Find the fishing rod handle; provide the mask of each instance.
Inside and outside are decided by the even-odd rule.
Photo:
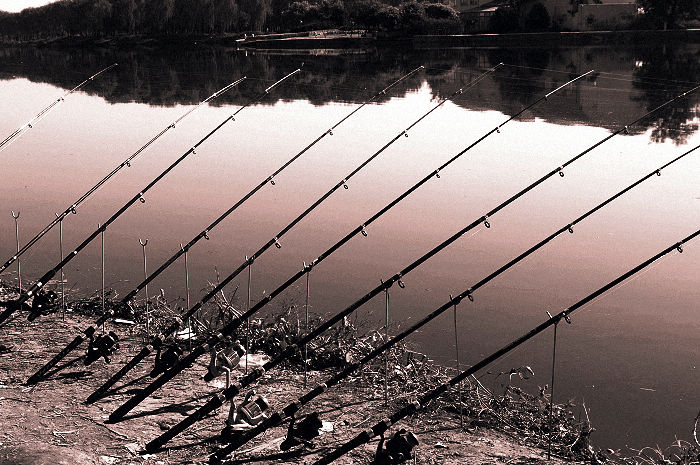
[[[322,260],[350,238],[363,230],[365,225],[369,223],[388,210],[388,209],[432,177],[434,173],[430,173],[426,178],[386,207],[364,224],[357,228],[327,252],[323,254],[310,265],[299,272],[278,288],[279,292],[295,281],[299,277],[310,270],[316,264]],[[264,368],[268,370],[274,367],[293,353],[296,349],[310,340],[332,325],[335,321],[330,321],[327,325],[308,335],[300,341],[291,346],[276,358],[265,364]],[[495,127],[494,129],[483,136],[476,142],[472,144],[441,167],[443,168],[463,154],[475,145],[497,130]],[[241,380],[241,386],[244,387],[258,378],[264,371],[259,372],[261,373],[252,372]],[[533,106],[546,99],[543,97],[538,100],[507,120],[506,123]],[[346,370],[327,384],[334,385],[347,375],[347,370]],[[324,391],[328,387],[324,385],[311,392],[309,395],[312,398]],[[387,286],[400,278],[400,274],[398,274],[388,281]],[[384,285],[376,289],[377,293],[369,293],[375,295],[386,288]],[[253,312],[267,303],[263,300],[257,308],[251,309]],[[214,398],[211,405],[218,405],[217,399],[221,394],[217,394],[217,398]],[[583,75],[565,84],[567,85],[580,79]],[[338,316],[338,320],[344,316],[347,312],[343,312]],[[268,296],[271,298],[277,294],[277,290]],[[190,418],[189,426],[197,420]],[[351,372],[361,365],[353,366]],[[558,91],[566,85],[558,87]],[[394,344],[399,341],[394,340]],[[231,399],[227,395],[226,399]],[[239,319],[243,320],[244,316]],[[383,348],[384,351],[388,346]]]
[[[340,447],[323,456],[313,463],[313,465],[325,465],[333,463],[334,461],[353,450],[361,445],[369,442],[372,438],[367,431],[363,431],[354,438],[344,444]]]
[[[128,413],[140,403],[182,371],[192,365],[200,355],[204,354],[208,350],[208,346],[204,344],[195,349],[173,367],[165,371],[162,375],[129,399],[112,413],[109,417],[109,422],[116,422],[121,420]]]
[[[96,390],[86,399],[85,403],[89,404],[93,403],[103,397],[107,391],[132,369],[152,352],[151,348],[147,345],[135,356],[115,374],[111,377],[101,386]]]
[[[298,344],[289,346],[276,358],[267,362],[261,367],[253,370],[239,380],[239,385],[232,384],[221,392],[216,394],[205,404],[196,411],[187,417],[147,445],[147,450],[152,453],[163,447],[166,443],[204,417],[227,401],[231,400],[236,396],[246,387],[261,377],[267,371],[273,368],[283,361],[295,351]]]
[[[218,393],[196,411],[185,418],[179,423],[175,425],[163,433],[158,437],[146,444],[146,451],[149,453],[155,453],[161,449],[165,444],[194,424],[207,416],[211,412],[222,406],[227,400],[238,394],[237,389],[235,392],[230,394]],[[233,392],[228,387],[226,391]]]
[[[84,337],[81,335],[79,335],[69,344],[60,352],[57,354],[47,363],[39,370],[35,373],[26,381],[25,385],[32,385],[37,383],[42,380],[46,373],[58,363],[71,351],[76,348],[84,341]]]
[[[7,308],[0,315],[0,324],[4,323],[16,310],[22,306],[22,305],[17,302],[8,301],[7,304],[6,302]]]
[[[238,385],[232,384],[221,392],[216,394],[204,405],[194,413],[184,419],[172,428],[176,431],[168,431],[153,441],[153,450],[157,450],[170,440],[220,406],[222,402],[230,401],[236,396],[245,388],[263,376],[265,372],[269,371],[281,363],[295,352],[300,347],[301,341],[290,345],[275,358],[267,362],[261,367],[254,369],[240,379]]]
[[[162,345],[168,337],[174,333],[180,328],[182,323],[180,319],[176,319],[176,321],[162,333],[154,337],[149,344],[146,344],[139,353],[133,357],[130,361],[111,377],[99,388],[88,397],[85,403],[91,403],[103,396],[106,391],[117,382],[146,357],[156,348]]]
[[[468,369],[420,397],[416,403],[405,407],[397,412],[384,422],[378,424],[371,430],[363,433],[314,464],[324,464],[329,463],[355,448],[371,439],[371,432],[380,425],[384,424],[389,425],[395,423],[418,410],[422,406],[448,390],[449,386],[453,386],[492,363],[496,360],[546,329],[551,326],[557,324],[561,319],[566,318],[574,311],[612,288],[670,252],[679,249],[680,245],[684,244],[700,235],[700,229],[680,241],[663,250],[579,301],[573,305],[563,310],[555,316],[550,318],[517,339],[493,353]]]
[[[280,424],[284,421],[284,416],[278,412],[268,418],[251,429],[242,432],[233,438],[231,442],[224,447],[214,452],[211,457],[215,460],[221,460],[234,451],[252,439],[268,429],[276,426]]]
[[[290,230],[313,210],[337,190],[342,186],[347,187],[347,180],[353,176],[373,160],[377,156],[407,132],[404,130],[378,151],[376,152],[341,181],[334,186],[325,194],[310,206],[255,253],[251,256],[251,260],[259,256],[273,245],[280,247],[278,240]],[[247,260],[203,298],[194,307],[188,311],[194,313],[195,307],[199,308],[210,299],[221,289],[243,271],[250,262]],[[179,251],[155,273],[145,281],[138,287],[145,286],[149,279],[153,279],[157,273],[161,272],[171,264],[179,254],[184,253],[184,249]],[[223,334],[228,334],[237,328],[242,322],[242,318],[235,320],[222,331]],[[411,125],[409,129],[415,125],[448,100],[444,99]],[[283,78],[265,91],[277,85],[300,70],[296,70]],[[133,294],[139,290],[134,290],[127,295],[126,300]],[[461,89],[452,94],[456,95],[462,92]]]

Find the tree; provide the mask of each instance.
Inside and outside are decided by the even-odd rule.
[[[262,30],[267,18],[271,11],[271,0],[239,0],[238,4],[239,12],[239,30],[249,30],[258,31]]]
[[[175,4],[175,0],[149,0],[148,4],[143,6],[143,18],[144,24],[141,26],[146,30],[153,33],[163,33],[173,15]]]
[[[530,9],[525,18],[524,25],[526,30],[530,32],[541,32],[549,29],[551,21],[549,13],[545,6],[541,3],[538,2]]]
[[[420,33],[421,32],[425,17],[425,9],[422,3],[420,3],[415,0],[410,0],[399,5],[399,11],[402,25],[407,33],[412,34]]]
[[[684,20],[697,18],[700,13],[700,2],[697,0],[638,0],[638,3],[648,17],[656,27],[661,27],[665,30],[671,27],[676,27]]]
[[[214,22],[214,29],[216,33],[221,34],[229,30],[234,23],[237,16],[237,5],[235,0],[214,0],[214,9],[215,13]]]
[[[135,20],[136,0],[113,0],[112,3],[113,7],[111,16],[107,22],[107,30],[111,33],[124,33],[133,34],[135,31]]]
[[[501,6],[497,8],[493,15],[489,20],[489,31],[496,33],[505,33],[517,31],[519,27],[519,19],[517,11],[514,8]]]

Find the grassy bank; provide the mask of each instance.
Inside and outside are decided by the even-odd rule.
[[[107,415],[149,381],[150,363],[141,364],[105,398],[90,406],[81,404],[88,394],[140,349],[146,339],[144,307],[120,308],[110,301],[105,306],[116,309],[119,316],[136,324],[108,324],[120,337],[121,348],[110,365],[99,361],[86,368],[79,350],[69,356],[39,384],[29,389],[21,384],[92,321],[102,309],[98,297],[71,299],[65,321],[61,311],[53,311],[30,324],[21,313],[0,329],[0,401],[4,414],[0,436],[0,458],[5,464],[22,463],[28,457],[72,458],[74,464],[105,463],[204,463],[211,452],[221,445],[219,436],[229,409],[221,408],[173,441],[168,450],[154,455],[142,455],[144,444],[182,419],[224,386],[220,378],[205,384],[200,378],[206,372],[207,360],[201,360],[165,386],[122,421],[112,426],[105,423]],[[589,442],[593,428],[587,420],[585,406],[555,404],[550,415],[549,394],[545,386],[534,396],[511,384],[509,379],[528,376],[526,366],[503,375],[499,390],[473,377],[458,390],[452,390],[396,427],[407,428],[419,437],[415,463],[548,463],[546,450],[550,445],[554,463],[569,461],[592,463],[668,463],[696,464],[700,448],[678,443],[666,451],[655,449],[642,450],[636,457],[616,451],[596,451]],[[387,371],[381,357],[308,405],[303,412],[318,411],[327,429],[316,441],[317,449],[299,448],[283,453],[278,449],[286,434],[285,426],[277,427],[244,446],[231,463],[309,463],[455,374],[454,369],[434,364],[425,356],[404,345],[394,347],[388,355]],[[384,342],[382,330],[362,328],[360,323],[347,321],[308,346],[308,387],[304,387],[303,358],[299,352],[281,367],[265,374],[254,388],[276,409],[294,400],[343,367]],[[304,333],[297,306],[286,305],[272,317],[252,320],[250,335],[251,364],[277,354]],[[236,315],[235,296],[221,295],[196,318],[193,345]],[[180,309],[160,296],[152,301],[152,328],[161,328],[175,318]],[[369,463],[377,446],[376,440],[344,457],[339,463]],[[0,283],[0,303],[16,298],[16,290]],[[383,400],[385,373],[387,377],[388,401]],[[186,352],[191,341],[181,339],[179,344]],[[313,318],[312,327],[321,321]]]

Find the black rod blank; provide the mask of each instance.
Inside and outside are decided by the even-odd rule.
[[[25,292],[4,312],[0,316],[0,324],[4,321],[18,308],[19,308],[38,291],[62,268],[113,222],[131,206],[138,201],[145,201],[144,194],[162,179],[181,162],[190,155],[202,144],[228,122],[234,120],[235,116],[244,109],[265,97],[269,92],[273,88],[288,78],[299,72],[301,69],[297,69],[269,87],[254,100],[247,103],[223,121],[163,171],[144,188],[108,219],[86,239],[71,253],[52,269],[45,273],[30,289]],[[28,318],[31,322],[40,315],[36,313],[30,313]],[[244,77],[235,82],[236,85],[247,78]]]
[[[365,160],[344,178],[318,199],[258,250],[222,281],[187,312],[194,312],[200,308],[259,257],[263,253],[274,245],[280,247],[279,239],[335,192],[342,187],[347,188],[347,182],[356,174],[415,126],[453,97],[462,93],[463,89],[459,89],[448,97],[443,98],[434,106]],[[208,351],[210,347],[222,339],[224,334],[229,334],[241,323],[242,319],[237,319],[225,327],[217,334],[213,335],[204,343],[193,349],[189,354],[113,412],[109,417],[110,421],[118,421],[141,402],[183,370],[192,365],[197,358]]]
[[[232,385],[216,395],[209,401],[192,414],[154,440],[148,443],[146,447],[149,452],[155,452],[171,439],[221,405],[235,396],[244,388],[259,378],[267,371],[277,366],[298,350],[337,322],[339,318],[333,318],[295,343],[288,346],[280,355],[264,364],[261,369],[255,370],[245,376],[240,380],[239,385]],[[655,170],[609,198],[546,238],[471,287],[469,295],[527,257],[565,231],[572,231],[574,226],[643,182],[659,174],[664,169],[680,160],[700,148],[700,144]],[[396,344],[434,319],[451,307],[443,307],[425,317],[370,353],[367,357],[343,373],[342,378],[346,377],[353,371]],[[459,303],[453,299],[452,305]],[[331,386],[327,381],[326,386]]]
[[[236,85],[235,81],[226,86],[213,94],[180,116],[172,123],[162,130],[122,162],[109,173],[74,202],[46,226],[29,241],[12,257],[7,260],[0,268],[0,274],[5,270],[53,228],[67,217],[71,213],[75,214],[77,207],[85,201],[96,191],[113,177],[124,167],[130,167],[133,160],[168,131],[176,127],[176,125],[194,111],[215,98],[221,95]]]
[[[358,308],[378,294],[389,288],[395,283],[400,281],[402,276],[413,270],[448,245],[455,241],[469,231],[482,223],[486,224],[491,216],[550,178],[558,173],[563,173],[563,169],[620,133],[626,131],[628,127],[648,117],[662,108],[700,88],[699,86],[681,94],[650,111],[609,135],[580,153],[509,198],[480,218],[458,232],[438,246],[421,257],[358,300],[339,314],[329,320],[335,323]],[[249,315],[247,311],[242,317],[233,321],[223,328],[219,334],[213,336],[205,343],[196,348],[173,367],[121,406],[110,415],[110,421],[117,421],[152,393],[171,379],[177,374],[194,363],[199,356],[208,351],[208,348],[223,339],[223,335],[229,334],[236,329]],[[249,261],[243,264],[231,275],[194,306],[198,308],[245,268],[255,257],[254,255]],[[264,250],[277,242],[275,237],[264,246]],[[333,188],[338,188],[346,182],[344,180]]]
[[[542,323],[512,342],[486,357],[468,369],[420,397],[417,401],[407,405],[386,419],[376,424],[371,428],[364,431],[340,447],[315,462],[314,465],[324,465],[332,462],[359,446],[370,441],[373,437],[383,434],[392,425],[406,417],[415,413],[428,403],[437,398],[451,387],[456,385],[468,377],[474,374],[551,326],[557,324],[563,319],[570,322],[570,317],[573,312],[611,289],[666,255],[676,250],[682,252],[682,245],[694,239],[700,234],[700,229],[680,241],[668,247],[572,305]],[[468,290],[456,297],[461,300],[469,295]],[[454,302],[450,301],[444,305],[448,308],[452,306]]]
[[[552,94],[592,72],[590,71],[548,93],[522,109],[491,130],[486,133],[421,180],[362,224],[353,230],[316,259],[308,266],[302,269],[280,286],[269,294],[269,298],[260,302],[247,313],[243,314],[239,319],[243,321],[268,303],[273,298],[281,293],[303,275],[309,271],[356,235],[363,232],[372,223],[428,181],[439,175],[439,173],[482,141],[505,125],[536,105],[544,101]],[[264,364],[260,369],[254,370],[242,378],[239,386],[233,385],[218,394],[192,414],[151,442],[146,446],[148,451],[152,452],[157,450],[174,437],[218,407],[238,394],[240,390],[255,381],[265,372],[277,366],[302,347],[339,321],[343,317],[338,317],[326,322],[294,344],[287,347],[280,355]]]
[[[44,117],[60,103],[64,101],[66,97],[78,90],[80,87],[93,80],[101,74],[117,66],[117,62],[111,65],[94,74],[79,84],[51,103],[26,123],[15,130],[0,143],[0,151],[4,150],[12,142],[34,126],[38,121]]]
[[[316,389],[301,398],[295,404],[298,409],[326,390],[336,385],[355,371],[427,324],[459,303],[465,297],[472,301],[474,292],[542,247],[564,232],[568,231],[573,233],[573,226],[582,221],[645,181],[660,174],[662,170],[685,157],[699,148],[700,144],[651,172],[607,199],[556,231],[469,288],[463,293],[437,309],[384,343],[374,349],[358,361],[352,364],[322,384],[323,389]],[[255,429],[244,434],[221,452],[220,456],[224,456],[254,437],[254,431],[258,434],[265,429]],[[308,341],[306,337],[291,347],[292,353]],[[331,326],[323,325],[324,330]],[[273,426],[279,423],[269,423]]]
[[[281,166],[275,170],[272,174],[262,181],[242,198],[222,214],[194,238],[183,247],[178,250],[175,254],[123,298],[122,302],[126,303],[132,299],[147,285],[194,245],[203,238],[217,226],[234,211],[263,187],[269,183],[273,182],[274,178],[330,133],[362,108],[386,93],[390,89],[417,72],[423,68],[423,66],[415,69],[390,85],[357,107],[310,143]]]
[[[234,120],[234,117],[244,109],[265,97],[269,92],[273,88],[300,71],[299,68],[267,88],[255,99],[247,103],[226,119],[202,139],[192,148],[172,164],[164,171],[145,189],[136,196],[115,215],[117,216],[137,200],[142,197],[144,193],[188,155],[195,152],[195,149],[229,121]],[[83,335],[78,335],[75,339],[37,372],[28,379],[27,384],[33,384],[37,382],[54,366],[64,357],[81,343],[84,339]],[[93,325],[85,329],[82,333],[89,337],[95,331],[95,327],[100,325],[114,313],[112,309],[100,317],[100,319]],[[64,264],[62,263],[53,269],[54,274]],[[105,224],[92,235],[96,237],[96,233],[105,229]],[[245,77],[235,82],[236,85],[245,79]],[[5,313],[11,313],[12,308],[8,308]],[[117,218],[113,215],[109,221],[112,221]],[[84,241],[83,247],[88,244]],[[0,322],[4,321],[0,318]]]
[[[122,299],[122,303],[127,303],[140,291],[201,239],[207,237],[208,233],[259,190],[272,181],[280,173],[325,137],[365,106],[383,96],[391,89],[421,70],[424,66],[420,66],[395,81],[358,106],[310,143],[261,182],[183,247]],[[152,352],[154,345],[162,343],[168,337],[180,328],[180,322],[176,322],[155,338],[138,353],[121,369],[110,378],[99,388],[88,397],[87,402],[91,403],[98,399],[113,385]],[[180,320],[185,321],[195,313],[196,309],[187,312],[181,316]]]

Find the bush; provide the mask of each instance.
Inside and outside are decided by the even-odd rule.
[[[429,3],[424,6],[425,14],[428,18],[439,19],[443,19],[458,21],[459,19],[458,13],[451,7],[447,5],[440,3]]]
[[[526,15],[524,24],[527,31],[535,32],[539,32],[548,30],[550,26],[551,20],[549,13],[545,6],[540,3],[536,3]]]
[[[400,20],[405,32],[409,34],[416,34],[422,32],[425,19],[425,10],[424,5],[414,0],[402,3],[399,7]]]
[[[367,0],[356,3],[352,8],[350,16],[356,26],[362,27],[371,30],[377,30],[392,31],[397,29],[400,19],[398,9],[395,7],[387,5],[375,0]]]
[[[489,32],[501,33],[516,32],[519,28],[519,20],[517,12],[513,8],[505,7],[498,7],[494,14],[489,21]]]

